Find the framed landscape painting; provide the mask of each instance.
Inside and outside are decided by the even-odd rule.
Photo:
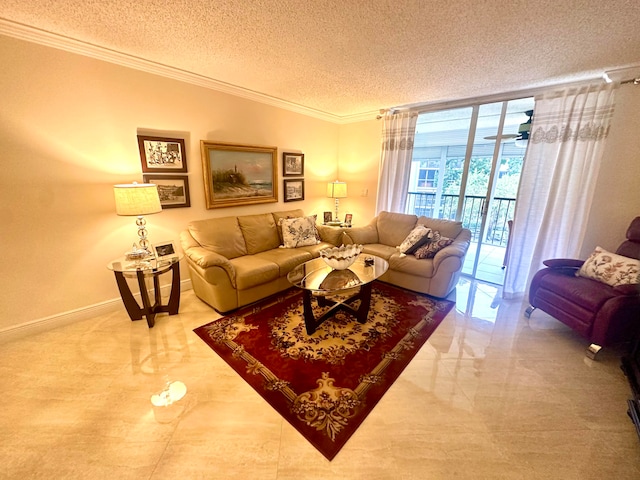
[[[187,175],[156,175],[148,174],[143,176],[144,183],[150,183],[158,185],[158,193],[160,198],[160,202],[163,209],[170,208],[190,207],[190,199],[188,179]]]
[[[177,139],[147,136],[137,135],[138,143],[142,166],[142,171],[149,173],[159,172],[170,173],[186,173],[187,169],[185,139]]]
[[[213,142],[201,140],[201,153],[203,168],[206,208],[211,209],[242,205],[274,202],[278,202],[277,181],[277,147],[248,145]]]

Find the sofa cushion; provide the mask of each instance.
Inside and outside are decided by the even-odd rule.
[[[393,255],[398,253],[396,248],[387,245],[379,244],[365,244],[363,247],[363,254],[371,254],[382,258],[388,260]]]
[[[576,275],[598,281],[614,287],[619,285],[640,284],[640,260],[630,258],[612,253],[598,246],[584,263],[578,271]]]
[[[275,280],[279,278],[279,266],[275,263],[267,259],[261,258],[254,255],[247,255],[235,258],[231,261],[236,273],[236,284],[238,289],[245,290]]]
[[[294,268],[300,264],[312,259],[313,257],[311,253],[302,248],[297,249],[276,248],[271,250],[266,251],[256,254],[255,257],[275,263],[279,269],[279,276],[285,276]]]
[[[236,216],[230,217],[215,218],[190,222],[188,226],[189,231],[195,240],[203,247],[213,251],[229,259],[239,257],[247,254],[246,244]]]
[[[412,215],[389,212],[380,212],[377,221],[377,227],[379,242],[380,243],[394,247],[401,244],[415,226],[418,216]]]
[[[434,231],[439,231],[442,236],[450,238],[455,239],[463,229],[462,222],[448,220],[446,219],[440,219],[432,218],[421,216],[416,223],[424,225]]]
[[[269,213],[268,214],[250,215],[238,217],[238,222],[244,238],[248,254],[253,254],[276,248],[280,245],[280,241],[275,221],[273,215]]]
[[[355,227],[349,228],[343,233],[348,236],[352,243],[365,245],[366,244],[372,244],[379,243],[378,232],[377,227],[375,221],[368,225],[361,227]]]
[[[315,225],[315,216],[310,216],[308,217],[301,217],[281,220],[283,241],[284,248],[294,248],[307,245],[313,245],[318,244],[317,233]]]
[[[433,277],[434,271],[434,262],[432,261],[419,260],[415,257],[411,255],[402,256],[401,254],[396,253],[388,259],[390,269],[417,276],[428,278]]]

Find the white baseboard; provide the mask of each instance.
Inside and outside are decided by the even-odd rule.
[[[7,341],[15,340],[73,323],[89,319],[120,310],[124,310],[124,306],[121,298],[115,298],[106,301],[39,319],[12,326],[0,331],[0,343]],[[191,279],[181,280],[181,292],[192,289]],[[171,284],[161,286],[161,292],[163,296],[169,295]],[[133,295],[140,304],[141,302],[140,292]],[[149,294],[153,295],[152,289]]]

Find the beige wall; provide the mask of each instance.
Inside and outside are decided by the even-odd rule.
[[[340,180],[347,182],[349,196],[340,202],[341,219],[345,213],[352,213],[354,225],[362,225],[367,223],[375,214],[377,187],[382,122],[373,118],[371,120],[340,126],[339,145],[339,172]]]
[[[0,36],[0,60],[4,67],[0,75],[1,104],[0,155],[2,170],[0,190],[0,210],[2,258],[0,265],[0,330],[119,298],[113,275],[106,267],[108,261],[121,255],[136,238],[135,218],[115,215],[112,184],[143,180],[136,138],[137,132],[185,136],[192,207],[166,210],[146,218],[151,242],[175,238],[191,219],[302,208],[309,214],[331,209],[332,201],[325,197],[327,183],[337,175],[339,125],[248,100],[47,47]],[[278,176],[281,180],[281,151],[302,151],[305,155],[305,201],[283,203],[282,180],[279,181],[279,203],[210,210],[206,210],[199,145],[200,139],[278,146]],[[189,278],[185,267],[181,276]]]
[[[580,258],[586,258],[597,245],[614,252],[621,242],[625,240],[625,234],[631,220],[640,214],[640,86],[626,84],[621,86],[616,95],[616,103],[615,112],[607,142],[596,188],[594,200]]]

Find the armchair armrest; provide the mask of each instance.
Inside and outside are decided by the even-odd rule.
[[[220,267],[226,271],[233,286],[236,287],[236,273],[234,267],[227,258],[217,253],[211,251],[203,247],[192,247],[185,251],[188,258],[201,268]]]
[[[552,259],[544,260],[543,263],[546,266],[550,268],[572,268],[579,269],[583,264],[585,260],[571,259],[565,259],[559,258],[561,259]]]

